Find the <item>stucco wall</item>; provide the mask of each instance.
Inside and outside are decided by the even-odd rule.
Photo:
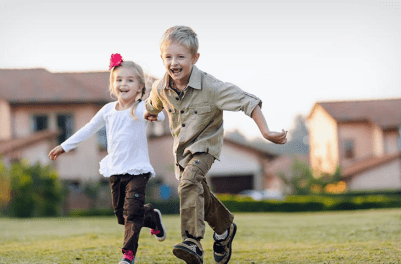
[[[313,170],[317,173],[326,172],[333,173],[338,163],[338,155],[339,151],[337,141],[337,125],[334,119],[320,106],[316,105],[314,110],[309,118],[309,133],[310,155],[310,164]]]
[[[374,145],[374,139],[379,140],[380,136],[374,137],[373,132],[372,125],[369,123],[342,123],[338,125],[339,138],[339,142],[341,159],[341,166],[348,166],[356,161],[361,160],[365,158],[375,156]],[[354,144],[354,158],[350,159],[345,158],[345,150],[344,145],[346,140],[353,140]]]
[[[10,105],[5,101],[1,99],[0,100],[0,140],[4,140],[12,138],[11,137],[11,112]]]
[[[75,132],[89,121],[102,106],[87,104],[68,104],[66,105],[22,105],[16,106],[12,109],[13,115],[13,130],[16,137],[26,136],[32,133],[32,117],[35,115],[48,115],[48,127],[51,129],[57,129],[57,115],[62,114],[68,114],[72,115],[73,123],[73,132]],[[99,162],[105,153],[99,153],[97,134],[78,145],[76,149],[64,154],[54,163],[59,173],[61,179],[84,180],[98,179],[102,177],[99,173]],[[40,151],[46,154],[56,145],[50,146]],[[43,155],[38,153],[38,155]]]
[[[352,177],[350,181],[348,181],[348,186],[349,190],[382,190],[401,189],[401,160],[398,159],[391,162],[359,174]]]
[[[396,131],[387,131],[385,132],[384,133],[384,147],[385,151],[387,154],[391,154],[396,153],[400,151],[399,144],[399,133]]]

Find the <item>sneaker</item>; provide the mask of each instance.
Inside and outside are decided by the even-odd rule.
[[[125,258],[124,258],[117,264],[134,264],[134,260],[131,261]]]
[[[161,213],[158,209],[154,209],[155,215],[156,225],[156,229],[150,229],[151,235],[155,235],[156,239],[157,239],[161,242],[165,240],[166,236],[166,232],[165,227],[162,221],[162,218]]]
[[[219,264],[224,264],[228,263],[231,257],[231,255],[232,249],[231,251],[232,242],[236,233],[237,227],[235,223],[232,223],[228,231],[227,237],[226,238],[221,240],[217,239],[215,232],[213,235],[213,239],[215,240],[213,247],[213,251],[215,262]]]
[[[173,248],[173,253],[176,257],[185,261],[186,263],[191,264],[203,264],[203,250],[201,245],[200,242],[195,239],[191,238],[186,238],[183,242],[175,244]]]

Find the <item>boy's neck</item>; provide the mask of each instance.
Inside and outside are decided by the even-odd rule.
[[[183,84],[181,83],[182,84],[175,82],[174,81],[170,76],[169,78],[169,85],[172,89],[180,91],[183,91],[187,86],[189,80]]]

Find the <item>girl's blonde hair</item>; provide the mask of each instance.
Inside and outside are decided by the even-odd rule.
[[[123,67],[132,68],[134,71],[136,75],[138,80],[143,86],[142,90],[135,99],[134,103],[131,107],[130,113],[134,120],[138,120],[138,118],[136,115],[136,109],[138,105],[144,98],[145,93],[146,91],[145,80],[145,76],[142,67],[138,64],[132,61],[123,61],[119,66],[113,67],[111,71],[110,72],[110,79],[109,90],[111,98],[115,99],[118,97],[115,93],[113,84],[114,82],[114,73],[117,68]],[[115,98],[112,97],[117,97]]]

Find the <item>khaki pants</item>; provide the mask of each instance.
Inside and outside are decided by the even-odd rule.
[[[207,173],[210,169],[214,161],[214,157],[207,153],[196,153],[189,162],[182,173],[178,189],[180,200],[181,234],[184,239],[188,237],[187,234],[199,239],[204,237],[205,229],[205,220],[209,225],[216,233],[220,234],[230,227],[234,217],[230,212],[210,190],[205,177]]]

